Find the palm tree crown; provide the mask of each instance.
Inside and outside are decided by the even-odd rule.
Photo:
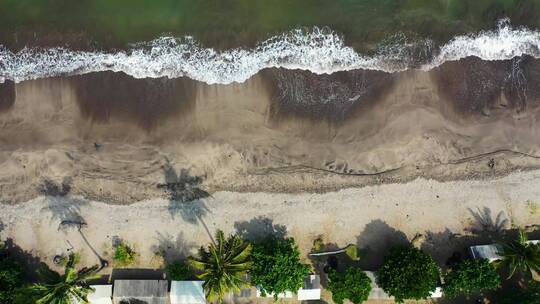
[[[36,293],[39,297],[35,304],[85,304],[89,303],[87,299],[88,294],[94,290],[87,284],[87,280],[94,279],[99,268],[98,264],[89,268],[84,268],[78,271],[74,270],[77,263],[76,255],[70,254],[66,263],[64,275],[61,275],[47,268],[40,268],[39,274],[43,282],[35,284],[30,287],[31,291]]]
[[[528,237],[524,231],[520,230],[518,239],[510,242],[501,244],[501,250],[499,253],[503,258],[500,264],[508,267],[510,271],[508,278],[512,277],[517,271],[530,275],[532,271],[540,273],[540,243],[534,244],[528,241]]]
[[[222,230],[218,230],[215,238],[215,242],[208,246],[208,248],[201,247],[197,258],[190,257],[188,261],[191,266],[201,271],[197,277],[204,280],[203,287],[209,301],[216,301],[220,304],[224,296],[231,291],[235,293],[240,292],[240,288],[248,285],[248,282],[243,278],[252,266],[251,255],[252,248],[251,244],[245,242],[236,235],[231,235],[226,239]]]

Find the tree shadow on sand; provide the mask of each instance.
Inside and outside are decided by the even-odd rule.
[[[88,202],[84,200],[74,199],[67,200],[59,197],[47,197],[47,205],[40,210],[43,212],[50,212],[51,216],[51,222],[55,221],[59,221],[59,230],[61,229],[73,227],[78,229],[82,225],[86,225],[84,218],[80,215],[81,207],[88,206]]]
[[[254,242],[262,240],[270,236],[280,239],[284,239],[287,233],[286,226],[277,224],[274,224],[272,219],[263,216],[259,216],[248,221],[243,221],[235,222],[234,227],[237,233],[242,239],[252,241]]]
[[[374,220],[367,224],[361,234],[357,238],[357,245],[360,250],[364,252],[358,264],[364,269],[369,270],[376,270],[381,266],[385,255],[392,247],[409,245],[410,243],[407,237],[404,233],[393,228],[383,221],[381,220]]]
[[[500,211],[494,218],[491,211],[488,207],[484,207],[481,209],[479,208],[475,211],[470,208],[468,210],[471,214],[474,220],[474,222],[471,228],[471,232],[477,234],[495,234],[495,235],[508,228],[510,223],[504,211]]]
[[[16,245],[13,239],[9,238],[3,242],[2,250],[22,265],[23,265],[27,279],[31,281],[35,281],[39,279],[37,272],[38,269],[45,267],[48,267],[41,260],[40,258],[32,254],[32,252],[27,251]]]
[[[163,257],[164,261],[168,264],[181,260],[185,260],[188,256],[192,255],[193,252],[196,247],[195,243],[188,241],[184,238],[184,234],[181,232],[175,237],[169,234],[163,234],[159,232],[156,232],[157,234],[156,238],[159,244],[152,246],[152,251],[157,254]]]

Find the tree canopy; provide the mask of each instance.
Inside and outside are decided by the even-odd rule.
[[[328,290],[332,292],[332,299],[337,304],[342,304],[345,299],[349,299],[352,303],[359,304],[367,300],[372,288],[371,287],[371,280],[360,268],[350,267],[343,273],[339,273],[333,270],[329,274]]]
[[[243,277],[247,274],[252,265],[251,258],[252,245],[245,242],[235,235],[231,235],[226,238],[223,232],[218,230],[215,237],[215,244],[213,243],[206,248],[201,247],[197,258],[191,257],[187,260],[191,266],[201,271],[197,276],[204,281],[203,286],[207,297],[210,302],[215,301],[221,303],[224,296],[231,291],[236,293],[240,292],[241,287],[249,285]]]
[[[503,257],[503,260],[499,262],[498,266],[506,266],[509,270],[509,278],[513,276],[517,271],[529,278],[532,276],[532,270],[540,274],[540,244],[535,244],[528,242],[527,234],[521,230],[520,231],[517,239],[506,243],[501,244],[502,249],[499,254]]]
[[[515,303],[524,304],[540,304],[540,282],[529,281],[528,286],[522,287],[517,287],[508,291],[507,293],[503,294],[500,300],[500,304],[517,304]]]
[[[390,295],[395,297],[396,302],[400,303],[407,299],[414,299],[418,300],[427,298],[436,289],[440,276],[439,268],[432,258],[420,250],[415,248],[403,247],[398,247],[390,250],[389,254],[385,258],[383,265],[379,270],[377,278],[379,286]]]
[[[445,278],[445,282],[443,289],[445,295],[452,298],[461,295],[467,295],[488,290],[494,290],[499,288],[501,284],[501,279],[494,266],[484,259],[478,260],[465,260],[460,263],[452,270],[446,273]]]
[[[18,289],[23,287],[26,283],[24,279],[24,270],[22,265],[21,265],[6,253],[0,252],[0,303],[9,304],[14,302],[16,293]]]
[[[302,287],[305,277],[309,274],[310,270],[309,266],[300,262],[300,254],[293,238],[279,239],[274,237],[270,237],[265,240],[254,245],[253,254],[253,266],[251,272],[251,279],[253,284],[259,287],[263,295],[273,294],[274,298],[277,298],[278,294],[288,291],[297,292],[298,289]]]

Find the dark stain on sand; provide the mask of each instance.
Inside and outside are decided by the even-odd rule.
[[[153,78],[137,79],[123,73],[104,72],[76,76],[71,78],[73,82],[79,108],[82,115],[95,122],[106,122],[117,119],[135,123],[145,130],[149,131],[153,129],[162,121],[172,117],[176,117],[190,113],[195,103],[195,81],[185,78],[170,79],[166,78]]]
[[[339,123],[353,117],[359,112],[366,112],[392,88],[395,78],[395,74],[377,71],[359,70],[348,71],[319,75],[308,71],[300,70],[269,69],[262,72],[270,88],[272,103],[270,107],[271,118],[277,120],[293,116],[305,118],[315,121],[323,119],[333,123]]]
[[[0,113],[7,111],[11,108],[12,108],[15,102],[16,95],[15,88],[15,83],[11,81],[7,80],[3,83],[0,83]]]

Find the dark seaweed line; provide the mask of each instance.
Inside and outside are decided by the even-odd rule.
[[[385,170],[372,173],[350,173],[340,172],[334,171],[327,169],[300,164],[301,165],[293,165],[278,167],[271,168],[267,168],[267,172],[301,168],[324,172],[333,174],[337,175],[348,176],[378,176],[394,172],[405,168],[402,166]],[[468,157],[466,157],[444,163],[439,163],[442,165],[455,165],[470,162],[481,159],[498,154],[505,153],[514,154],[529,158],[540,159],[540,156],[530,154],[523,152],[507,149],[501,149],[494,151],[483,153]]]

